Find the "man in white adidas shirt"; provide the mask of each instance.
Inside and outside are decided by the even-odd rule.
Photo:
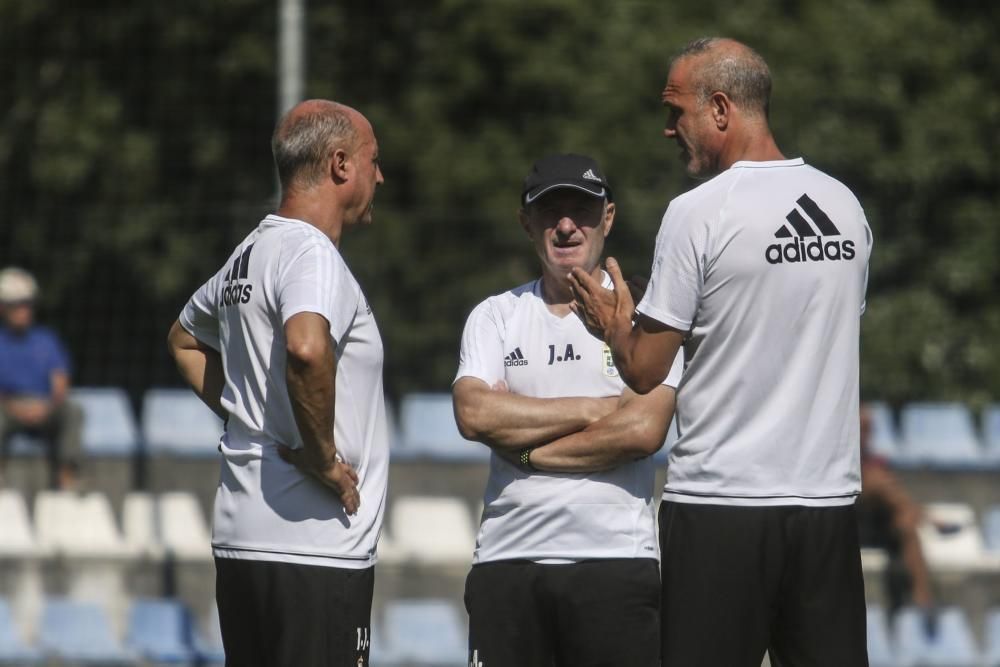
[[[463,336],[460,365],[453,389],[456,418],[463,435],[493,448],[483,516],[465,596],[470,619],[469,664],[493,667],[610,666],[653,667],[659,666],[659,583],[652,490],[655,466],[649,457],[662,446],[673,414],[674,390],[680,375],[680,360],[664,383],[642,396],[625,389],[603,341],[591,335],[570,308],[569,270],[576,266],[611,287],[599,265],[606,236],[612,229],[615,211],[610,188],[595,160],[579,155],[552,155],[537,161],[524,183],[520,221],[541,260],[542,278],[481,302],[470,315]]]
[[[388,443],[382,381],[383,346],[370,306],[337,249],[344,227],[371,222],[374,191],[382,183],[376,138],[368,121],[354,109],[321,99],[299,103],[280,120],[271,141],[282,190],[278,213],[268,216],[239,244],[220,270],[193,295],[169,333],[169,345],[182,375],[200,397],[228,422],[220,447],[223,459],[212,524],[217,574],[217,596],[227,665],[271,667],[367,664],[376,543],[383,517],[388,465]]]
[[[679,439],[670,454],[660,518],[663,591],[663,665],[690,667],[758,667],[767,649],[780,665],[846,667],[867,666],[864,592],[853,503],[860,490],[858,415],[859,330],[872,237],[861,206],[847,187],[798,159],[784,159],[771,134],[767,118],[771,79],[766,63],[750,48],[728,39],[692,41],[672,63],[662,99],[669,112],[665,136],[677,141],[691,176],[712,179],[669,203],[658,237],[649,287],[637,307],[623,291],[607,292],[583,270],[572,273],[580,310],[611,346],[617,366],[629,386],[640,393],[658,387],[682,344],[687,362],[677,396]],[[616,263],[609,258],[606,266],[617,287],[621,279]]]

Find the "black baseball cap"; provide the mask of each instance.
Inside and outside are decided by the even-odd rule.
[[[596,160],[586,156],[574,154],[556,154],[544,157],[535,162],[524,182],[522,194],[522,204],[530,204],[547,192],[561,188],[575,188],[596,197],[606,198],[612,201],[612,192],[609,184]]]

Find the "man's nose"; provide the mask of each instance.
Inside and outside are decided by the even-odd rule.
[[[570,235],[576,230],[577,226],[572,217],[564,215],[558,221],[556,227],[557,232],[564,235]]]

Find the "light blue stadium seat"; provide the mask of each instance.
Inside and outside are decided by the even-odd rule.
[[[991,551],[1000,552],[1000,504],[989,507],[985,510],[983,518],[983,535],[986,548]]]
[[[205,630],[197,629],[193,632],[193,645],[198,658],[198,665],[207,665],[220,666],[225,665],[225,655],[217,606],[213,603]]]
[[[445,461],[468,462],[489,462],[490,449],[483,444],[466,440],[460,435],[455,421],[451,395],[447,393],[413,393],[403,397],[400,410],[401,447],[393,453],[401,458],[426,458]]]
[[[416,663],[426,665],[462,667],[467,664],[467,633],[456,609],[450,601],[442,599],[411,599],[390,601],[386,606],[384,627],[387,641],[387,650],[398,660],[408,664]]]
[[[0,665],[30,665],[41,664],[43,660],[42,652],[24,642],[19,632],[7,599],[0,597]]]
[[[939,610],[936,625],[936,630],[932,637],[928,634],[924,614],[921,610],[911,607],[902,609],[897,615],[895,621],[895,632],[898,662],[908,665],[916,664],[922,667],[981,667],[981,657],[964,611],[956,607],[947,607]]]
[[[984,657],[984,663],[985,667],[1000,667],[1000,606],[989,610],[987,613],[984,626],[984,642],[985,646]]]
[[[994,403],[986,407],[983,412],[982,419],[982,429],[985,447],[985,458],[990,462],[996,465],[1000,464],[1000,404]]]
[[[900,438],[890,406],[883,402],[874,401],[866,404],[871,418],[871,430],[869,443],[871,449],[871,453],[894,462],[900,457]]]
[[[374,666],[387,666],[399,664],[401,660],[393,649],[388,644],[388,639],[386,634],[383,630],[381,624],[377,623],[373,617],[370,627],[370,648],[369,663]]]
[[[133,602],[129,612],[127,645],[151,662],[179,665],[192,665],[195,656],[189,641],[190,631],[189,619],[186,608],[179,601],[168,599],[137,598]]]
[[[938,467],[978,467],[984,462],[983,451],[976,434],[971,411],[962,403],[912,403],[903,407],[901,414],[903,445],[900,458],[906,463],[931,465]]]
[[[896,667],[896,662],[890,636],[886,612],[881,606],[873,605],[867,608],[867,638],[868,654],[870,667]]]
[[[114,387],[78,387],[71,390],[70,398],[79,405],[84,415],[84,420],[81,438],[81,445],[84,451],[90,454],[108,456],[133,456],[139,449],[139,436],[136,421],[128,396],[123,389]]]
[[[223,431],[223,423],[192,391],[185,389],[151,388],[144,395],[141,420],[144,440],[150,454],[185,457],[213,457],[218,455],[219,440]]]
[[[64,598],[49,598],[44,605],[39,627],[39,642],[44,651],[54,654],[66,662],[90,665],[131,665],[136,659],[135,655],[124,648],[113,633],[108,617],[99,605],[92,603],[75,601]]]

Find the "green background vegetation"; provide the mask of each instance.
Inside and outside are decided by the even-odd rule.
[[[367,113],[377,129],[387,182],[377,197],[374,226],[347,234],[342,248],[375,309],[386,345],[389,394],[447,388],[454,372],[463,319],[479,299],[535,277],[536,260],[515,219],[521,180],[533,160],[546,152],[575,151],[599,157],[615,189],[619,220],[608,246],[629,272],[647,272],[659,219],[668,200],[693,186],[661,131],[666,118],[658,99],[671,54],[693,37],[712,34],[741,38],[761,51],[773,69],[772,123],[780,146],[850,185],[865,206],[876,240],[862,344],[864,394],[893,401],[952,398],[976,405],[1000,398],[1000,187],[1000,4],[957,0],[760,0],[744,3],[552,0],[355,0],[307,4],[308,96],[341,100]],[[0,0],[0,263],[26,266],[43,282],[42,318],[65,335],[77,363],[77,384],[121,384],[137,392],[152,384],[177,384],[162,339],[186,298],[227,257],[230,248],[273,206],[274,185],[268,140],[276,115],[276,10],[273,0],[179,0],[171,3]]]

